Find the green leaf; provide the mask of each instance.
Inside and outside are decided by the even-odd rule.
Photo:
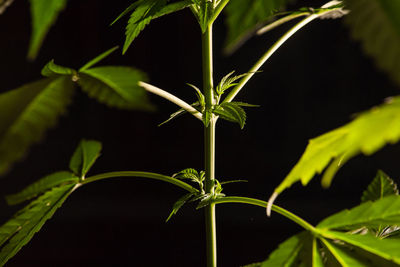
[[[274,12],[282,9],[289,0],[261,0],[257,1],[251,0],[231,0],[226,8],[226,13],[227,17],[226,21],[228,29],[225,52],[229,54],[233,52],[252,35],[253,35],[256,29],[270,19]]]
[[[312,251],[311,249],[312,256],[311,254],[312,262],[312,267],[324,267],[323,258],[321,254],[321,250],[318,245],[318,241],[317,238],[313,237],[312,242]]]
[[[190,193],[186,194],[182,197],[176,201],[170,214],[166,221],[167,223],[173,215],[177,214],[177,213],[182,206],[193,197],[193,193]]]
[[[367,155],[371,155],[383,147],[387,143],[393,144],[399,141],[400,137],[400,97],[396,97],[389,99],[386,103],[360,114],[351,122],[341,127],[310,140],[308,145],[303,155],[281,184],[275,190],[276,195],[296,182],[300,180],[304,186],[313,178],[315,174],[320,173],[330,164],[322,180],[323,186],[328,187],[336,173],[345,162],[356,155],[360,153]]]
[[[396,195],[392,195],[373,202],[366,202],[350,210],[344,210],[325,219],[317,225],[317,228],[324,229],[354,230],[363,226],[379,226],[380,224],[395,225],[400,225],[400,196]]]
[[[92,67],[92,66],[96,64],[108,56],[119,48],[120,47],[116,46],[104,52],[93,59],[91,60],[79,69],[79,72],[81,72]]]
[[[51,60],[51,61],[47,63],[43,69],[42,68],[41,74],[46,77],[53,77],[61,75],[75,75],[76,73],[76,71],[70,68],[61,66],[54,63],[54,60]]]
[[[346,0],[346,5],[351,11],[345,20],[351,31],[353,38],[360,41],[365,52],[373,58],[378,66],[385,71],[396,81],[400,84],[400,64],[398,64],[398,58],[400,58],[400,2],[391,0]]]
[[[78,183],[79,179],[73,173],[65,171],[61,171],[49,175],[44,177],[23,189],[21,192],[14,194],[6,196],[6,200],[9,205],[13,205],[18,204],[30,199],[34,198],[52,188],[64,184],[69,184],[73,183],[74,184]]]
[[[173,178],[180,179],[189,179],[195,182],[201,181],[200,180],[200,176],[196,169],[191,168],[187,168],[179,172],[172,175]]]
[[[28,56],[29,59],[35,59],[46,35],[50,28],[55,22],[60,12],[65,8],[67,1],[65,0],[30,0],[31,7],[32,25],[32,33],[29,47]]]
[[[237,85],[236,81],[249,74],[247,73],[246,73],[232,77],[235,71],[232,71],[221,79],[220,83],[218,85],[215,90],[218,95],[220,96],[228,89],[236,85]]]
[[[86,69],[79,73],[79,78],[78,83],[88,95],[109,106],[125,109],[134,109],[153,110],[153,106],[149,103],[147,95],[144,89],[138,85],[138,81],[147,81],[146,75],[142,72],[136,69],[130,67],[114,66],[103,66],[94,68]]]
[[[51,218],[55,212],[72,192],[76,185],[67,184],[52,189],[33,201],[24,208],[18,212],[15,216],[0,227],[0,244],[1,248],[0,253],[0,266],[2,266],[22,248],[26,244],[30,241],[35,233],[39,231],[46,221]]]
[[[83,178],[92,166],[99,156],[102,148],[102,144],[100,142],[92,140],[82,140],[75,151],[70,161],[69,166],[72,171],[78,176]]]
[[[27,84],[21,87],[2,94],[0,94],[0,175],[8,171],[12,164],[23,157],[31,145],[40,141],[46,130],[55,125],[60,115],[64,113],[68,104],[71,102],[74,90],[74,84],[69,77],[61,77],[54,79],[48,78]]]
[[[138,5],[131,15],[126,28],[126,39],[123,48],[123,54],[125,54],[127,50],[133,41],[145,27],[166,4],[168,2],[165,0],[142,0]]]
[[[202,112],[205,106],[205,98],[203,94],[202,93],[199,88],[194,85],[187,83],[187,85],[194,89],[196,91],[196,95],[198,100],[196,103],[199,103],[201,108],[201,112]]]
[[[361,200],[361,202],[371,201],[375,201],[387,196],[394,195],[398,195],[399,193],[397,186],[391,178],[383,172],[384,171],[379,170],[376,175],[374,179],[363,193]]]
[[[275,267],[279,266],[286,267],[292,266],[292,265],[298,258],[302,249],[305,245],[304,242],[304,238],[310,234],[306,232],[302,232],[298,234],[291,237],[279,245],[279,247],[270,254],[268,259],[260,264],[261,267]]]
[[[347,234],[339,232],[334,231],[324,232],[323,236],[332,239],[339,240],[351,245],[357,247],[370,253],[397,264],[400,264],[400,242],[395,239],[382,239],[374,237],[370,235],[357,235]]]
[[[229,121],[238,123],[239,124],[241,129],[243,129],[245,124],[246,118],[246,114],[244,110],[239,105],[234,102],[223,102],[223,103],[217,106],[212,112],[218,115],[222,118]]]
[[[212,18],[213,10],[212,4],[213,5],[212,1],[206,0],[192,0],[193,5],[192,6],[192,11],[195,15],[198,22],[202,31],[202,33],[205,33],[210,22]]]
[[[212,115],[212,114],[211,110],[207,109],[206,108],[203,112],[202,116],[202,120],[205,127],[208,127],[210,123]]]
[[[323,244],[330,253],[340,265],[340,266],[347,267],[365,267],[369,266],[366,261],[361,259],[357,257],[355,257],[356,255],[344,247],[333,243],[328,241],[324,239],[321,239]]]

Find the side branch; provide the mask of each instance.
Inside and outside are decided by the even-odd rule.
[[[142,87],[147,91],[151,93],[155,94],[177,105],[185,110],[191,114],[195,117],[200,120],[202,120],[202,114],[190,105],[184,101],[173,95],[159,88],[147,83],[140,81],[139,81],[138,85]]]

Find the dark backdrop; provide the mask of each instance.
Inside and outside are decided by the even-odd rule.
[[[216,172],[219,179],[246,179],[250,182],[225,186],[224,193],[266,199],[299,159],[309,139],[348,122],[352,114],[380,103],[385,97],[398,94],[398,88],[381,72],[374,67],[373,61],[362,53],[359,43],[351,40],[349,32],[340,19],[313,22],[297,34],[278,51],[239,95],[241,101],[260,104],[261,108],[248,110],[248,120],[244,130],[233,124],[223,121],[218,124],[217,135]],[[20,253],[9,262],[9,266],[205,266],[203,214],[189,206],[185,207],[168,223],[164,223],[173,204],[184,192],[170,185],[155,181],[122,178],[95,183],[79,189]],[[67,114],[59,121],[58,126],[48,132],[44,142],[33,147],[24,161],[16,164],[14,169],[0,181],[0,195],[16,192],[24,186],[49,173],[67,168],[69,158],[81,138],[91,138],[103,142],[103,155],[91,170],[91,174],[117,170],[139,170],[170,174],[188,167],[201,169],[203,164],[203,133],[201,124],[187,115],[161,127],[156,126],[177,109],[166,101],[155,96],[150,97],[159,110],[152,113],[122,111],[105,107],[78,91]],[[71,0],[47,38],[36,61],[28,62],[26,58],[30,29],[29,4],[25,1],[16,1],[0,18],[0,70],[1,76],[0,91],[3,92],[40,78],[40,69],[53,57],[57,64],[78,68],[90,59],[117,44],[123,45],[125,20],[112,27],[107,26],[131,1],[125,0],[111,1]],[[189,10],[152,22],[133,44],[125,56],[115,52],[101,64],[135,66],[149,73],[152,84],[159,86],[190,102],[195,100],[193,90],[186,86],[186,82],[201,86],[200,48],[200,31]],[[387,147],[372,157],[359,156],[349,162],[338,173],[330,190],[322,190],[317,177],[305,188],[297,184],[282,194],[276,203],[298,214],[313,223],[335,212],[358,204],[361,193],[380,167],[398,181],[400,170],[397,166],[400,147],[396,145]],[[218,206],[219,266],[236,266],[263,260],[282,241],[302,229],[276,214],[267,219],[264,209],[240,206]],[[229,57],[222,56],[226,28],[222,20],[215,24],[215,77],[217,81],[232,70],[245,73],[255,61],[290,26],[283,26],[265,36],[253,38],[239,51]],[[1,222],[5,221],[16,211],[1,200]],[[323,1],[308,1],[310,5],[320,6]]]

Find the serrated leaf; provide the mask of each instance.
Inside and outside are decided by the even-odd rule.
[[[132,109],[153,110],[153,106],[149,103],[147,95],[144,89],[138,85],[138,81],[147,81],[147,76],[142,72],[136,69],[130,67],[116,66],[103,66],[83,70],[83,71],[79,73],[79,78],[78,83],[87,94],[100,102],[112,107],[115,107],[123,109]]]
[[[262,0],[258,1],[250,0],[231,0],[226,8],[226,13],[227,17],[226,21],[228,28],[227,38],[225,48],[225,52],[229,54],[233,52],[252,35],[258,27],[268,21],[275,12],[282,9],[290,0]]]
[[[46,176],[37,181],[23,189],[21,192],[14,194],[6,196],[6,200],[9,205],[13,205],[18,204],[35,197],[54,187],[64,184],[71,184],[71,183],[75,184],[80,180],[73,173],[65,171],[61,171]]]
[[[379,170],[374,179],[369,185],[365,191],[363,192],[361,200],[362,203],[368,201],[375,201],[387,196],[392,195],[398,195],[399,193],[397,186],[391,178],[383,172],[384,171]]]
[[[189,83],[187,83],[187,85],[194,89],[196,91],[196,95],[198,100],[196,103],[199,103],[201,108],[201,112],[203,108],[204,110],[205,104],[205,98],[204,96],[198,87],[196,87],[196,86]]]
[[[108,56],[119,48],[120,47],[116,46],[104,52],[93,59],[91,60],[79,69],[79,72],[81,72],[92,67],[92,66],[96,64]]]
[[[212,9],[212,5],[213,5],[212,1],[206,0],[204,1],[191,1],[194,3],[194,7],[192,8],[200,26],[202,33],[205,33],[212,17],[213,10]]]
[[[69,103],[71,102],[74,90],[74,84],[69,77],[60,77],[55,79],[48,78],[27,84],[21,87],[2,94],[0,94],[0,174],[4,174],[11,166],[15,162],[23,157],[31,145],[38,142],[42,137],[47,129],[55,125],[60,115],[64,113]]]
[[[396,195],[392,195],[373,202],[366,202],[350,210],[344,210],[329,217],[320,222],[316,228],[325,229],[353,230],[364,226],[379,226],[380,224],[395,225],[400,225],[400,196]]]
[[[126,33],[125,31],[126,38],[125,42],[123,46],[123,54],[125,54],[127,50],[133,41],[145,27],[153,18],[157,12],[158,12],[166,5],[167,1],[165,0],[143,0],[132,13],[126,27]]]
[[[100,142],[92,140],[82,140],[78,146],[70,160],[69,167],[77,176],[81,177],[85,177],[86,174],[100,155],[100,153],[102,148],[102,144]]]
[[[173,178],[182,179],[189,179],[196,182],[200,181],[200,177],[199,174],[196,169],[191,168],[187,168],[179,172],[172,175]]]
[[[177,213],[182,206],[193,197],[193,193],[190,193],[186,194],[182,197],[176,201],[170,214],[166,221],[167,223],[173,215],[177,214]]]
[[[369,55],[373,57],[379,67],[384,70],[396,81],[400,84],[400,66],[399,62],[400,54],[400,2],[391,0],[346,0],[346,5],[351,12],[345,20],[351,31],[353,38],[360,41],[365,52]]]
[[[55,22],[60,12],[65,8],[67,1],[65,0],[30,0],[31,7],[32,25],[32,33],[29,47],[28,56],[29,59],[35,59],[44,39],[50,28]]]
[[[54,63],[54,60],[51,60],[51,61],[47,63],[43,69],[42,68],[41,74],[46,77],[53,77],[61,75],[72,75],[76,74],[76,71],[70,68],[58,65]]]
[[[246,114],[244,110],[238,105],[234,102],[223,102],[223,103],[216,107],[212,112],[218,115],[222,118],[229,121],[235,122],[239,124],[241,129],[243,129],[245,124],[246,118]]]
[[[324,237],[336,240],[339,240],[351,245],[359,248],[377,256],[400,265],[400,242],[395,239],[382,239],[374,237],[370,235],[357,235],[347,234],[339,232],[333,231],[329,231],[324,233]]]
[[[346,161],[360,153],[367,155],[371,155],[383,147],[387,143],[393,144],[399,141],[400,137],[400,97],[394,97],[384,104],[380,105],[360,114],[351,122],[341,127],[310,140],[308,145],[303,155],[281,184],[275,189],[275,193],[279,193],[291,186],[294,182],[301,181],[304,186],[313,178],[315,174],[320,173],[330,164],[328,171],[325,175],[322,180],[325,187],[329,186],[335,174]]]
[[[1,248],[0,253],[0,266],[2,266],[22,248],[26,244],[31,240],[35,233],[39,231],[46,221],[51,218],[57,209],[62,205],[65,200],[72,192],[76,185],[72,184],[69,184],[54,188],[50,191],[47,192],[18,212],[15,216],[0,227],[0,244]]]
[[[279,247],[270,254],[268,259],[260,264],[261,267],[275,267],[279,266],[286,267],[292,266],[292,264],[296,261],[299,256],[302,249],[306,244],[304,243],[305,237],[310,234],[306,232],[302,232],[291,237],[279,245]]]

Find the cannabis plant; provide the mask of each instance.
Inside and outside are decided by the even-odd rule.
[[[341,111],[341,102],[331,103],[334,115],[344,113],[340,120],[326,126],[320,122],[305,137],[311,139],[296,164],[296,151],[287,148],[307,145],[294,143],[303,135],[290,129],[310,128],[306,123],[295,128],[290,116],[317,115],[324,108],[306,113],[308,106],[299,103],[308,97],[306,87],[318,80],[320,95],[312,99],[328,98],[327,104],[332,102],[329,84],[340,86],[340,72],[352,62],[339,62],[343,67],[327,73],[323,66],[330,66],[339,53],[335,42],[311,56],[301,41],[293,42],[306,25],[320,23],[332,30],[343,18],[354,38],[361,42],[364,50],[395,83],[400,81],[400,3],[387,0],[355,0],[306,3],[281,0],[138,0],[106,3],[105,13],[96,13],[97,1],[30,0],[32,32],[25,65],[42,65],[40,73],[20,74],[36,80],[0,93],[0,174],[19,182],[7,180],[5,191],[7,205],[21,205],[14,215],[4,219],[0,232],[0,266],[4,265],[22,249],[64,204],[68,213],[86,217],[81,210],[93,187],[108,200],[96,212],[96,220],[88,227],[96,230],[93,239],[104,234],[107,220],[100,215],[107,205],[136,221],[145,221],[145,213],[154,212],[157,220],[170,227],[177,223],[175,232],[184,231],[182,240],[173,247],[182,247],[190,263],[179,254],[159,252],[145,242],[152,230],[142,226],[123,229],[124,236],[133,230],[143,236],[112,244],[116,251],[129,254],[129,266],[215,266],[220,265],[252,266],[400,266],[400,198],[395,180],[369,162],[360,165],[364,169],[374,167],[375,177],[367,176],[354,180],[349,189],[357,191],[358,206],[337,212],[343,205],[336,193],[325,193],[334,198],[335,211],[323,217],[317,210],[318,203],[296,207],[295,213],[282,207],[289,187],[300,182],[305,186],[321,175],[322,187],[329,188],[341,167],[359,155],[371,156],[388,144],[396,144],[400,138],[400,97],[382,94],[382,99],[359,110]],[[259,240],[254,247],[244,246],[239,232],[252,231],[251,224],[226,236],[222,232],[247,216],[263,218],[249,240]],[[140,193],[139,200],[122,207],[113,204],[110,182],[123,183],[118,192],[120,198]],[[97,259],[79,261],[86,251],[73,248],[71,253],[81,266],[118,264],[116,260],[104,262],[102,253],[96,253]],[[165,187],[139,185],[139,179],[160,181],[176,188],[167,199],[176,198],[172,203],[159,199]],[[0,1],[0,12],[3,24],[18,8],[25,9],[24,2]],[[281,99],[286,93],[276,96],[289,80],[295,81],[297,93],[284,104],[295,106],[288,115]],[[96,15],[104,25],[103,32],[116,32],[107,36],[107,48],[95,54],[94,44],[103,38],[93,25]],[[237,134],[242,130],[245,135],[248,128],[267,140],[269,148],[249,139],[243,146]],[[75,8],[84,14],[81,23],[73,19],[62,30],[56,21]],[[253,216],[236,205],[230,214],[223,214],[225,204],[240,204],[257,207]],[[309,68],[315,77],[303,78],[302,69],[292,69],[289,61],[296,61]],[[297,228],[271,227],[271,222],[279,215]],[[236,253],[223,253],[217,260],[217,251],[223,251],[228,242],[239,248]],[[142,206],[155,201],[172,207],[170,211]],[[74,200],[74,195],[80,196],[77,211],[68,210],[68,199]],[[143,246],[152,250],[142,261],[136,251]],[[47,251],[39,251],[35,257],[58,261]],[[35,146],[59,120],[59,131],[50,131],[45,142]],[[168,251],[170,244],[157,235],[153,239]],[[183,226],[179,219],[185,213],[190,214],[189,226]],[[273,123],[288,120],[286,133]],[[125,39],[120,49],[118,45],[122,37],[119,31],[125,22]],[[279,81],[272,75],[273,69],[285,72]],[[158,126],[149,130],[144,126],[159,119]],[[42,163],[46,171],[36,173],[33,168]],[[352,88],[347,88],[343,101],[349,101]],[[250,255],[246,261],[234,259],[240,254]],[[50,146],[57,146],[53,156],[46,153]],[[81,45],[87,49],[74,49],[68,52],[69,46]],[[171,259],[154,262],[161,255],[168,255]],[[157,32],[156,36],[140,38],[153,30]],[[63,47],[55,48],[47,44],[51,40]],[[279,183],[272,177],[278,174],[285,178]],[[325,38],[330,38],[329,30],[321,30]],[[267,78],[254,87],[253,80]],[[261,146],[265,156],[255,153]],[[318,69],[315,59],[324,62]],[[77,231],[83,226],[79,224],[71,228]],[[250,183],[257,192],[249,193]],[[50,243],[64,242],[55,237]],[[328,200],[321,194],[320,204]],[[263,114],[256,120],[251,119],[258,113]],[[173,35],[177,27],[182,35]],[[104,133],[112,137],[102,141]],[[170,59],[158,63],[162,56]],[[1,71],[13,76],[7,68]],[[13,62],[2,63],[12,68]],[[276,244],[270,236],[278,236]],[[170,115],[161,112],[173,109]],[[199,251],[197,243],[205,247]],[[94,107],[98,112],[88,113]],[[257,90],[258,94],[245,94]]]

